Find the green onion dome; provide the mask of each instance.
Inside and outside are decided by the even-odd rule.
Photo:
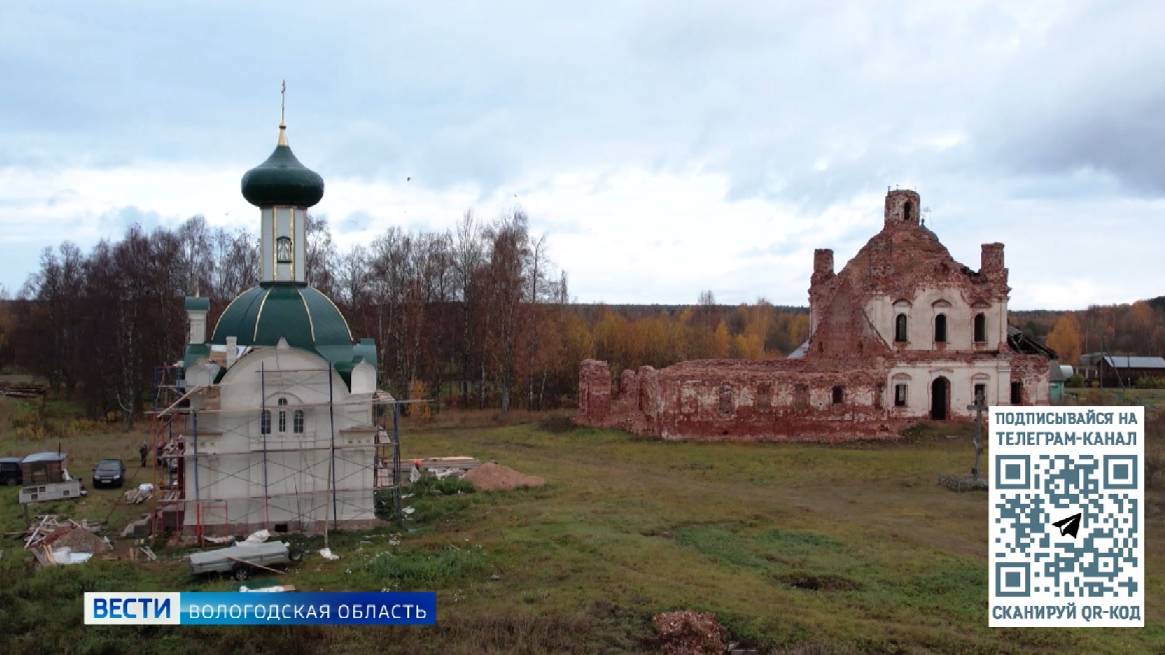
[[[287,142],[284,125],[280,125],[278,144],[266,161],[245,173],[242,179],[242,193],[248,202],[259,207],[280,206],[311,207],[321,201],[324,191],[324,181],[320,175],[302,165],[293,153]]]
[[[212,344],[225,344],[227,337],[235,336],[239,345],[276,345],[280,338],[285,338],[289,346],[313,350],[320,346],[351,346],[353,341],[347,322],[337,307],[325,294],[311,287],[285,284],[272,284],[250,288],[243,292],[230,303],[217,322],[211,340]]]

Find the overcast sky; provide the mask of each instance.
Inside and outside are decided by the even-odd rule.
[[[572,296],[583,302],[691,303],[707,288],[722,302],[806,303],[813,247],[834,247],[839,268],[882,224],[882,198],[888,185],[919,190],[928,221],[958,260],[978,269],[981,242],[1003,241],[1011,274],[1012,308],[1074,308],[1165,294],[1165,2],[981,2],[890,3],[556,2],[259,3],[12,2],[0,7],[0,283],[14,293],[36,266],[41,248],[69,238],[86,249],[102,237],[117,238],[128,224],[172,225],[200,213],[213,225],[258,227],[258,212],[239,195],[239,178],[272,150],[279,116],[279,82],[286,77],[288,137],[299,159],[324,176],[328,188],[315,213],[327,216],[342,247],[369,241],[390,226],[444,230],[469,210],[486,219],[518,204],[530,214],[534,231],[549,234],[550,255],[569,275]]]

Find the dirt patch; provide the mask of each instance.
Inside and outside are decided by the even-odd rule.
[[[720,655],[727,650],[727,632],[717,621],[713,613],[699,613],[685,610],[658,614],[653,619],[653,623],[658,633],[657,644],[658,652],[667,655],[698,655],[711,654]]]
[[[492,462],[487,462],[469,471],[464,475],[463,479],[469,482],[479,491],[489,491],[510,490],[523,487],[542,487],[546,481],[540,477],[526,475],[508,467]]]
[[[849,591],[859,589],[859,584],[852,580],[840,576],[826,575],[818,576],[803,574],[790,574],[779,576],[779,580],[797,589],[816,591]]]

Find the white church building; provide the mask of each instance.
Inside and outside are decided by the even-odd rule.
[[[260,210],[261,282],[230,301],[207,338],[208,299],[188,296],[185,306],[189,321],[189,339],[181,366],[183,399],[169,410],[173,420],[165,449],[176,465],[164,522],[191,534],[241,533],[257,529],[313,532],[335,527],[362,527],[376,522],[373,493],[387,472],[382,451],[388,437],[377,425],[377,408],[392,398],[377,390],[376,346],[371,339],[354,340],[345,317],[329,297],[305,283],[305,220],[308,210],[322,199],[325,184],[319,175],[303,166],[288,147],[285,124],[280,123],[277,147],[267,160],[242,176],[242,194]]]

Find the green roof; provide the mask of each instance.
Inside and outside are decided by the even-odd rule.
[[[209,298],[203,297],[186,296],[184,302],[184,309],[188,311],[191,310],[196,310],[209,311]]]
[[[210,348],[208,344],[188,344],[184,353],[183,362],[184,367],[188,368],[196,363],[201,359],[205,359],[209,358],[210,352]]]
[[[321,176],[302,165],[295,156],[288,145],[279,144],[266,161],[245,173],[242,179],[242,193],[248,202],[259,207],[284,206],[311,207],[321,201],[324,191],[324,182]]]
[[[280,338],[285,338],[289,346],[318,351],[320,346],[346,346],[351,349],[353,341],[347,322],[336,306],[326,295],[311,287],[283,284],[253,287],[242,293],[231,302],[220,317],[211,338],[211,344],[225,344],[228,336],[236,336],[238,345],[276,345]]]

